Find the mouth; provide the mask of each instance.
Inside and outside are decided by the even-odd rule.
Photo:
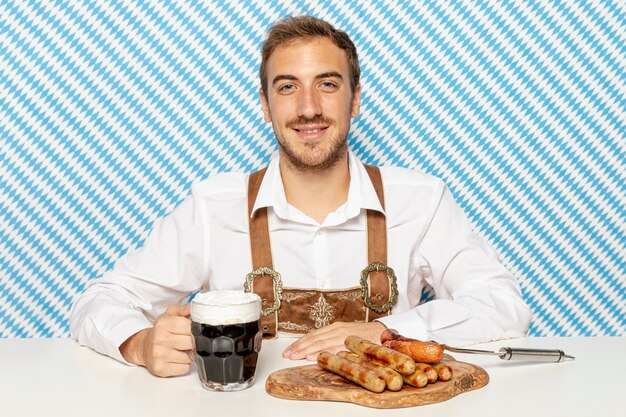
[[[293,129],[297,134],[300,138],[307,140],[318,139],[324,135],[329,126],[323,125],[318,125],[314,126],[301,126],[297,128],[293,126]]]

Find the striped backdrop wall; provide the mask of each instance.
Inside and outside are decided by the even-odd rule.
[[[264,165],[276,148],[270,127],[263,123],[257,94],[259,49],[263,33],[274,20],[289,13],[309,13],[325,19],[350,33],[359,49],[363,73],[363,107],[349,138],[352,148],[365,162],[421,169],[445,180],[475,226],[498,250],[505,264],[519,279],[524,295],[535,312],[531,335],[623,335],[625,331],[625,131],[626,3],[622,1],[340,1],[112,1],[0,1],[0,337],[67,337],[71,302],[90,280],[107,271],[122,254],[141,245],[153,223],[180,203],[193,183],[216,172],[234,170],[249,172]]]

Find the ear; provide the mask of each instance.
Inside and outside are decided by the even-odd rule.
[[[352,118],[356,118],[359,114],[360,110],[361,98],[361,89],[360,84],[356,86],[355,91],[352,98],[351,107],[351,116]]]
[[[272,120],[268,101],[263,92],[262,88],[260,88],[259,91],[260,96],[260,100],[264,116],[264,121],[267,122],[271,122]]]

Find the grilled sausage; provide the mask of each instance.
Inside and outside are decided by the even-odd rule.
[[[367,359],[352,352],[343,351],[337,353],[338,356],[347,359],[365,367],[375,372],[384,379],[387,387],[391,391],[397,391],[401,389],[403,385],[403,378],[399,373],[388,367],[372,362]],[[436,377],[436,371],[433,370]]]
[[[452,377],[452,369],[447,365],[442,363],[438,363],[434,365],[434,366],[437,371],[439,380],[444,381],[449,381]]]
[[[418,388],[422,388],[428,384],[428,377],[424,371],[417,369],[413,374],[409,375],[404,375],[403,378],[405,383]]]
[[[397,331],[398,330],[392,329],[385,329],[381,335],[381,344],[383,344],[386,342],[390,340],[397,340],[401,337]]]
[[[379,393],[385,390],[386,384],[384,380],[375,372],[347,359],[342,358],[336,355],[324,351],[319,353],[317,358],[317,362],[320,367],[343,377],[375,393]]]
[[[361,356],[385,366],[390,367],[395,370],[404,375],[409,375],[415,372],[415,362],[408,356],[402,353],[386,347],[372,343],[357,336],[348,336],[345,340],[345,346],[351,351]]]
[[[438,377],[438,373],[434,366],[430,364],[422,363],[416,363],[416,370],[420,370],[423,371],[426,375],[428,379],[428,383],[433,383],[437,381]]]
[[[443,346],[436,343],[424,342],[416,340],[388,340],[383,344],[385,346],[407,355],[412,358],[415,362],[426,363],[435,363],[441,361],[443,358],[444,351]]]
[[[425,342],[415,339],[405,337],[399,334],[397,330],[393,329],[386,329],[381,335],[381,344],[399,351],[406,354],[411,357],[417,362],[428,363],[432,363],[439,362],[443,357],[444,347],[436,343],[429,342]]]

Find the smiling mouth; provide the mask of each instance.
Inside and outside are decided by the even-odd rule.
[[[285,127],[292,129],[298,137],[308,142],[320,140],[325,137],[327,129],[334,125],[333,120],[320,115],[310,118],[302,117],[302,116],[288,121]]]
[[[307,134],[314,134],[318,133],[327,129],[327,127],[318,127],[320,128],[309,129],[305,128],[297,129],[299,128],[294,128],[297,132]]]

